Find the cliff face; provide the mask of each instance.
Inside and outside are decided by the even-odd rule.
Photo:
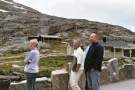
[[[114,38],[117,38],[117,36],[119,36],[118,38],[122,39],[129,41],[133,40],[134,33],[127,29],[120,26],[113,25],[91,21],[80,19],[68,19],[54,16],[50,16],[45,14],[43,14],[33,9],[23,5],[17,3],[12,0],[0,0],[0,35],[1,39],[0,40],[2,46],[3,44],[8,45],[13,44],[13,42],[16,43],[15,41],[19,42],[24,39],[26,39],[27,36],[43,34],[53,34],[51,35],[57,34],[61,35],[65,38],[70,38],[77,37],[77,36],[85,38],[88,37],[91,32],[98,32],[108,36],[110,36]],[[7,44],[4,44],[8,42],[11,42]]]

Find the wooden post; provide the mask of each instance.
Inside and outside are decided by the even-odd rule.
[[[114,59],[116,57],[115,52],[116,54],[115,49],[115,47],[114,50]]]
[[[105,52],[105,46],[104,48],[104,57],[106,57],[106,52],[105,54],[106,50]]]
[[[124,51],[122,47],[122,57],[124,57]]]
[[[131,57],[132,52],[130,48],[130,50],[130,59],[132,56]]]

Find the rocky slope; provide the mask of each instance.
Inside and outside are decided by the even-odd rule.
[[[28,36],[43,34],[50,34],[52,35],[57,34],[62,36],[63,37],[68,39],[69,38],[80,37],[87,38],[91,32],[98,32],[102,34],[103,35],[109,36],[114,39],[121,39],[127,41],[133,41],[134,39],[134,33],[129,30],[125,28],[120,26],[103,23],[81,19],[69,19],[53,16],[47,15],[39,12],[31,8],[17,3],[12,0],[0,0],[0,45],[9,46],[10,46],[17,43],[23,43],[25,39],[26,40]]]

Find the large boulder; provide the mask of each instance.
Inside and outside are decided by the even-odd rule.
[[[51,76],[52,84],[52,90],[68,90],[68,89],[69,75],[67,71],[63,69],[61,70],[57,70],[52,72]]]
[[[112,58],[114,59],[110,59],[108,62],[108,65],[109,75],[111,82],[115,82],[119,80],[119,73],[118,60],[117,58]]]
[[[108,84],[112,81],[110,81],[110,76],[109,78],[110,75],[107,67],[103,66],[105,67],[102,67],[101,78],[100,83],[103,84]]]

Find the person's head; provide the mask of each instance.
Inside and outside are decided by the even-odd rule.
[[[97,43],[98,39],[97,41],[97,34],[96,33],[92,33],[89,38],[90,43],[93,43],[91,44],[96,43]]]
[[[30,41],[30,47],[31,49],[38,48],[38,43],[37,39],[33,39],[31,40]]]
[[[75,49],[79,48],[81,45],[81,43],[79,39],[75,39],[74,41],[73,39],[73,45]]]

